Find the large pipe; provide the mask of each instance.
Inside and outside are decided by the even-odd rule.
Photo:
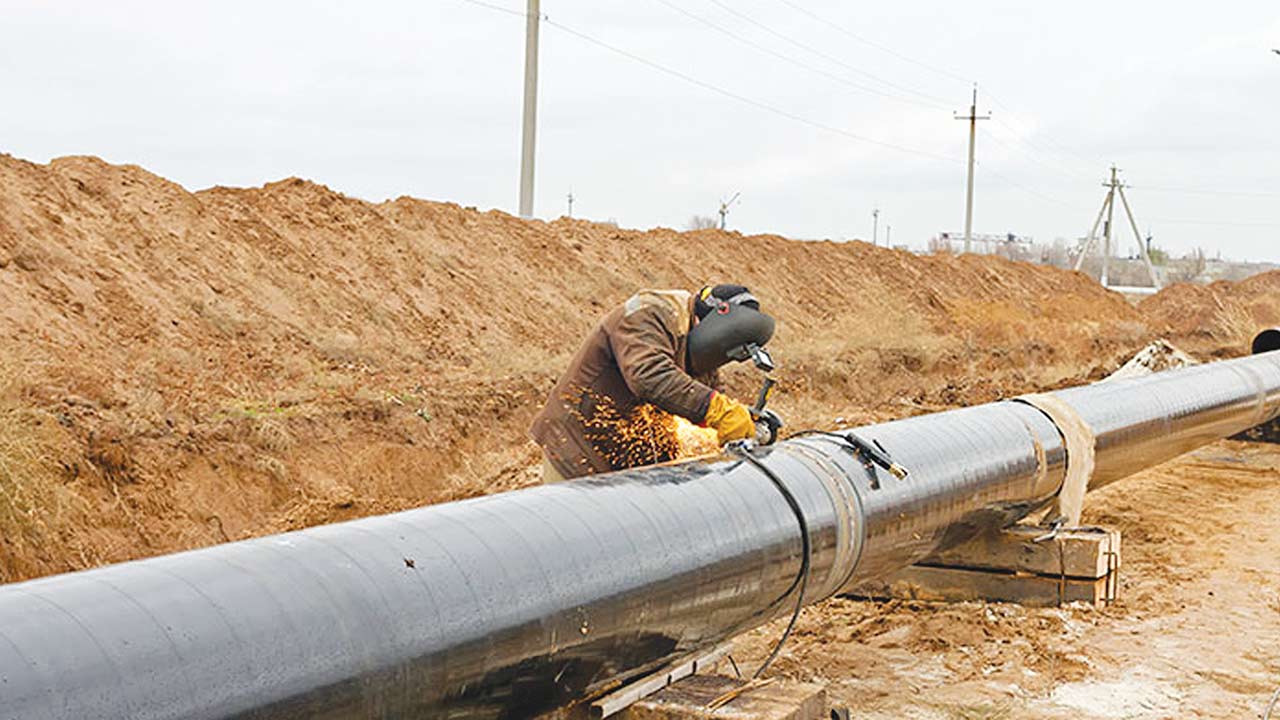
[[[38,719],[521,717],[599,691],[687,653],[712,645],[790,611],[803,545],[796,516],[786,499],[755,464],[724,456],[506,493],[0,587],[0,718]],[[859,428],[861,438],[879,441],[911,473],[903,480],[861,463],[838,438],[797,438],[757,452],[758,461],[787,485],[807,521],[812,561],[804,602],[818,602],[845,587],[905,566],[983,527],[1012,522],[1051,500],[1063,482],[1067,459],[1062,434],[1046,414],[1023,402],[1001,402]],[[1280,415],[1280,352],[1056,392],[1096,433],[1096,486]]]

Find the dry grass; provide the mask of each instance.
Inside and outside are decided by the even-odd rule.
[[[1258,330],[1259,324],[1250,311],[1240,301],[1229,298],[1214,316],[1212,330],[1214,336],[1237,345],[1245,346]]]
[[[0,407],[0,583],[39,573],[29,566],[33,557],[45,562],[55,562],[52,556],[60,553],[60,530],[76,526],[84,515],[85,504],[79,495],[63,483],[63,471],[56,445],[46,426],[54,420],[17,406],[6,404]]]
[[[293,447],[295,443],[294,437],[287,427],[284,419],[277,417],[267,417],[259,416],[253,418],[250,433],[251,441],[254,446],[271,453],[279,454],[287,451]]]
[[[67,563],[53,558],[71,551],[59,544],[60,531],[75,526],[83,518],[86,508],[84,500],[65,482],[69,466],[60,462],[59,442],[61,430],[52,416],[32,409],[23,401],[22,392],[26,378],[26,364],[11,356],[0,358],[0,583],[49,572],[52,568],[65,569]]]

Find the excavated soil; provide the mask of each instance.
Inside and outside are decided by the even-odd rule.
[[[527,424],[580,339],[600,315],[641,287],[695,288],[711,280],[737,280],[754,288],[780,320],[774,353],[781,366],[775,407],[797,428],[845,415],[850,422],[986,401],[1014,392],[1077,383],[1099,376],[1153,336],[1134,307],[1081,275],[988,258],[925,257],[858,244],[808,243],[722,232],[633,231],[585,221],[526,222],[507,215],[406,198],[374,204],[295,178],[252,189],[215,188],[194,193],[136,167],[76,156],[38,165],[0,155],[0,399],[3,491],[11,497],[13,527],[0,535],[0,580],[12,580],[516,487],[536,481],[537,449],[525,438]],[[758,380],[752,369],[729,372],[729,389],[749,399]]]
[[[628,230],[581,220],[532,221],[409,197],[372,204],[296,178],[247,189],[217,188],[192,192],[141,169],[78,156],[40,165],[0,156],[0,583],[537,483],[539,455],[524,430],[580,339],[600,315],[641,287],[695,288],[709,281],[739,281],[752,287],[780,322],[773,348],[781,382],[772,402],[794,428],[886,419],[1099,379],[1146,343],[1162,336],[1204,358],[1238,355],[1257,326],[1280,324],[1280,272],[1206,287],[1176,286],[1134,305],[1079,274],[987,257],[921,256],[859,244],[811,243],[717,231]],[[782,674],[830,681],[837,696],[877,717],[1157,717],[1194,701],[1212,718],[1256,710],[1256,694],[1280,665],[1263,641],[1278,629],[1271,451],[1257,446],[1223,445],[1110,488],[1089,504],[1095,520],[1121,525],[1126,537],[1126,602],[1105,612],[835,601],[807,612],[777,668]],[[736,367],[727,376],[729,390],[745,400],[755,395],[756,372]],[[770,627],[743,640],[743,659],[768,649]],[[1108,714],[1108,692],[1138,704],[1129,715]],[[1197,527],[1204,512],[1216,520],[1210,542]]]
[[[1273,271],[1253,276],[1238,282],[1219,281],[1206,285],[1180,284],[1172,286],[1139,302],[1138,308],[1152,328],[1179,339],[1184,349],[1215,357],[1230,356],[1247,348],[1247,342],[1260,328],[1280,326],[1280,272]]]

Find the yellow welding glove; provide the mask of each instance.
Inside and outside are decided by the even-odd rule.
[[[722,445],[731,441],[753,437],[755,433],[755,425],[747,406],[718,392],[714,392],[711,397],[703,425],[716,430],[718,443]]]

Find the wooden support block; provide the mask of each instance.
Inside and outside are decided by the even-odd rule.
[[[636,702],[615,716],[622,720],[723,720],[727,718],[747,720],[819,720],[825,717],[827,710],[826,692],[824,686],[777,679],[762,686],[749,689],[716,709],[709,708],[708,704],[745,685],[746,681],[719,675],[691,675],[644,699]]]
[[[975,600],[1007,601],[1032,606],[1054,606],[1064,603],[1082,601],[1101,606],[1115,601],[1120,560],[1120,535],[1118,531],[1099,528],[1078,528],[1060,531],[1049,539],[1034,542],[1048,533],[1046,527],[1016,526],[999,532],[982,535],[960,545],[936,554],[917,564],[879,580],[862,583],[847,594],[857,597],[914,599],[953,602]]]
[[[1017,525],[997,532],[980,535],[967,542],[920,561],[922,565],[983,569],[1015,573],[1024,573],[1092,579],[1105,577],[1109,571],[1120,566],[1120,535],[1119,531],[1100,528],[1078,528],[1061,530],[1050,539],[1039,542],[1034,541],[1050,532],[1046,527]]]
[[[958,602],[980,600],[1012,602],[1034,607],[1050,607],[1081,600],[1101,607],[1115,600],[1115,575],[1093,579],[1054,577],[1025,573],[1007,573],[961,568],[915,565],[895,573],[884,580],[861,584],[851,594],[855,596],[882,599],[896,598],[946,602]]]

